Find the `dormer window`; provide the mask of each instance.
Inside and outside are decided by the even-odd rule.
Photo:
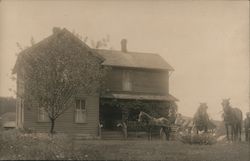
[[[122,84],[124,92],[125,91],[131,91],[132,89],[132,85],[130,71],[124,70],[123,73],[123,80]]]

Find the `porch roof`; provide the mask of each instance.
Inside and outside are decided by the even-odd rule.
[[[110,94],[105,94],[100,97],[105,98],[111,98],[122,99],[126,99],[143,100],[147,100],[164,101],[179,101],[178,99],[173,96],[169,94],[165,95],[146,94],[138,94],[122,93],[108,93]]]

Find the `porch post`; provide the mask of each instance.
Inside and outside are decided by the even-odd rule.
[[[122,122],[123,126],[124,139],[127,139],[127,126],[125,122]]]
[[[99,123],[98,126],[98,135],[101,140],[102,138],[102,129],[103,125]]]
[[[127,127],[126,123],[128,119],[128,115],[129,111],[127,107],[121,107],[122,109],[122,128],[124,136],[124,139],[127,139]]]

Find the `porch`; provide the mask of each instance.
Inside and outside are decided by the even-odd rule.
[[[144,123],[138,122],[138,116],[141,111],[147,112],[154,117],[158,118],[159,117],[167,117],[168,115],[171,104],[171,102],[163,100],[162,101],[156,100],[143,100],[123,99],[105,98],[100,99],[100,106],[99,115],[100,121],[99,134],[102,139],[107,140],[127,140],[125,139],[132,140],[147,140],[148,136],[147,130]],[[160,127],[154,127],[152,130],[152,139],[157,140],[161,139]]]

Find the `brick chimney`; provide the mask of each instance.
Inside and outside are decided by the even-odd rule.
[[[126,39],[122,39],[121,42],[121,51],[123,52],[127,52],[127,40]]]

